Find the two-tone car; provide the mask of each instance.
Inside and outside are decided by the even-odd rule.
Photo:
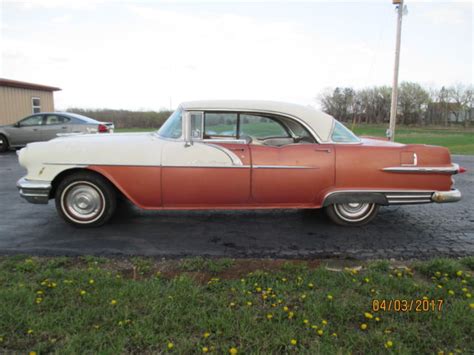
[[[32,142],[38,142],[51,140],[61,135],[70,134],[93,133],[112,133],[115,125],[111,122],[101,122],[86,116],[67,112],[44,112],[42,113],[34,114],[23,119],[12,125],[0,126],[0,152],[4,152],[10,149],[23,147]]]
[[[22,197],[33,203],[45,203],[54,198],[60,216],[73,225],[82,227],[103,225],[114,215],[118,195],[124,197],[140,208],[154,210],[225,209],[324,209],[333,222],[343,225],[359,225],[367,223],[375,217],[380,206],[410,204],[455,202],[461,200],[461,193],[453,187],[453,175],[464,171],[457,164],[453,164],[448,149],[436,146],[403,144],[374,139],[359,138],[333,117],[310,107],[287,103],[267,101],[217,101],[183,102],[157,132],[136,134],[84,135],[57,138],[48,142],[30,144],[19,152],[19,162],[29,173],[17,183]]]

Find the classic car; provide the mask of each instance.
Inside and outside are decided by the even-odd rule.
[[[41,112],[27,117],[11,125],[0,126],[0,153],[9,149],[22,147],[31,142],[35,142],[46,141],[55,138],[59,135],[82,133],[112,133],[115,125],[111,122],[101,122],[85,116],[68,112]]]
[[[198,101],[182,103],[157,132],[104,135],[82,135],[57,138],[47,142],[29,144],[19,152],[19,163],[27,169],[27,175],[16,183],[22,196],[31,203],[45,203],[54,198],[59,215],[67,222],[80,227],[103,225],[113,215],[118,197],[124,197],[140,208],[157,210],[164,209],[311,209],[324,208],[331,220],[342,225],[360,225],[370,222],[376,215],[380,206],[390,205],[453,202],[461,200],[461,193],[454,188],[453,175],[465,170],[452,162],[448,149],[436,146],[401,144],[378,139],[360,138],[331,116],[312,108],[294,104],[266,101]]]

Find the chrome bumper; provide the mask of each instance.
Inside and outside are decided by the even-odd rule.
[[[19,190],[20,196],[27,200],[28,202],[36,204],[47,204],[49,200],[49,196],[51,189],[51,185],[49,182],[43,181],[28,180],[22,177],[17,183],[17,187]]]
[[[456,202],[460,201],[462,196],[460,191],[456,189],[452,189],[454,190],[446,191],[438,191],[433,193],[431,199],[434,202],[441,203]]]

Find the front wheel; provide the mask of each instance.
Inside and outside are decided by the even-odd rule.
[[[360,226],[369,223],[378,214],[379,205],[372,203],[365,203],[356,202],[352,203],[336,204],[325,207],[325,211],[328,217],[335,223],[340,225],[349,226]]]
[[[58,213],[65,221],[77,227],[95,227],[100,226],[107,222],[112,216],[116,208],[116,193],[110,183],[103,178],[95,174],[87,172],[79,172],[65,177],[60,183],[56,191],[55,200]]]
[[[0,153],[6,152],[8,150],[9,146],[7,138],[2,134],[0,134]]]

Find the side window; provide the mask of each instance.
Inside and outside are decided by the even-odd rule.
[[[33,114],[41,112],[41,102],[39,97],[32,97],[32,112]]]
[[[206,112],[204,120],[204,138],[237,138],[237,125],[238,117],[237,113],[222,113]]]
[[[262,139],[269,138],[286,138],[290,137],[287,131],[282,124],[277,121],[267,117],[255,115],[245,114],[240,114],[240,125],[239,136],[249,136],[253,138],[258,138]]]
[[[69,119],[63,116],[53,115],[47,115],[45,121],[45,125],[52,125],[63,124],[69,121]]]
[[[43,117],[42,115],[34,115],[36,116],[31,116],[26,118],[19,122],[20,126],[33,126],[42,125]]]
[[[190,112],[191,134],[192,139],[202,139],[203,129],[203,113],[201,112]]]
[[[165,122],[158,131],[158,134],[163,137],[168,138],[176,139],[182,137],[182,111],[180,108],[173,112],[173,113]]]

